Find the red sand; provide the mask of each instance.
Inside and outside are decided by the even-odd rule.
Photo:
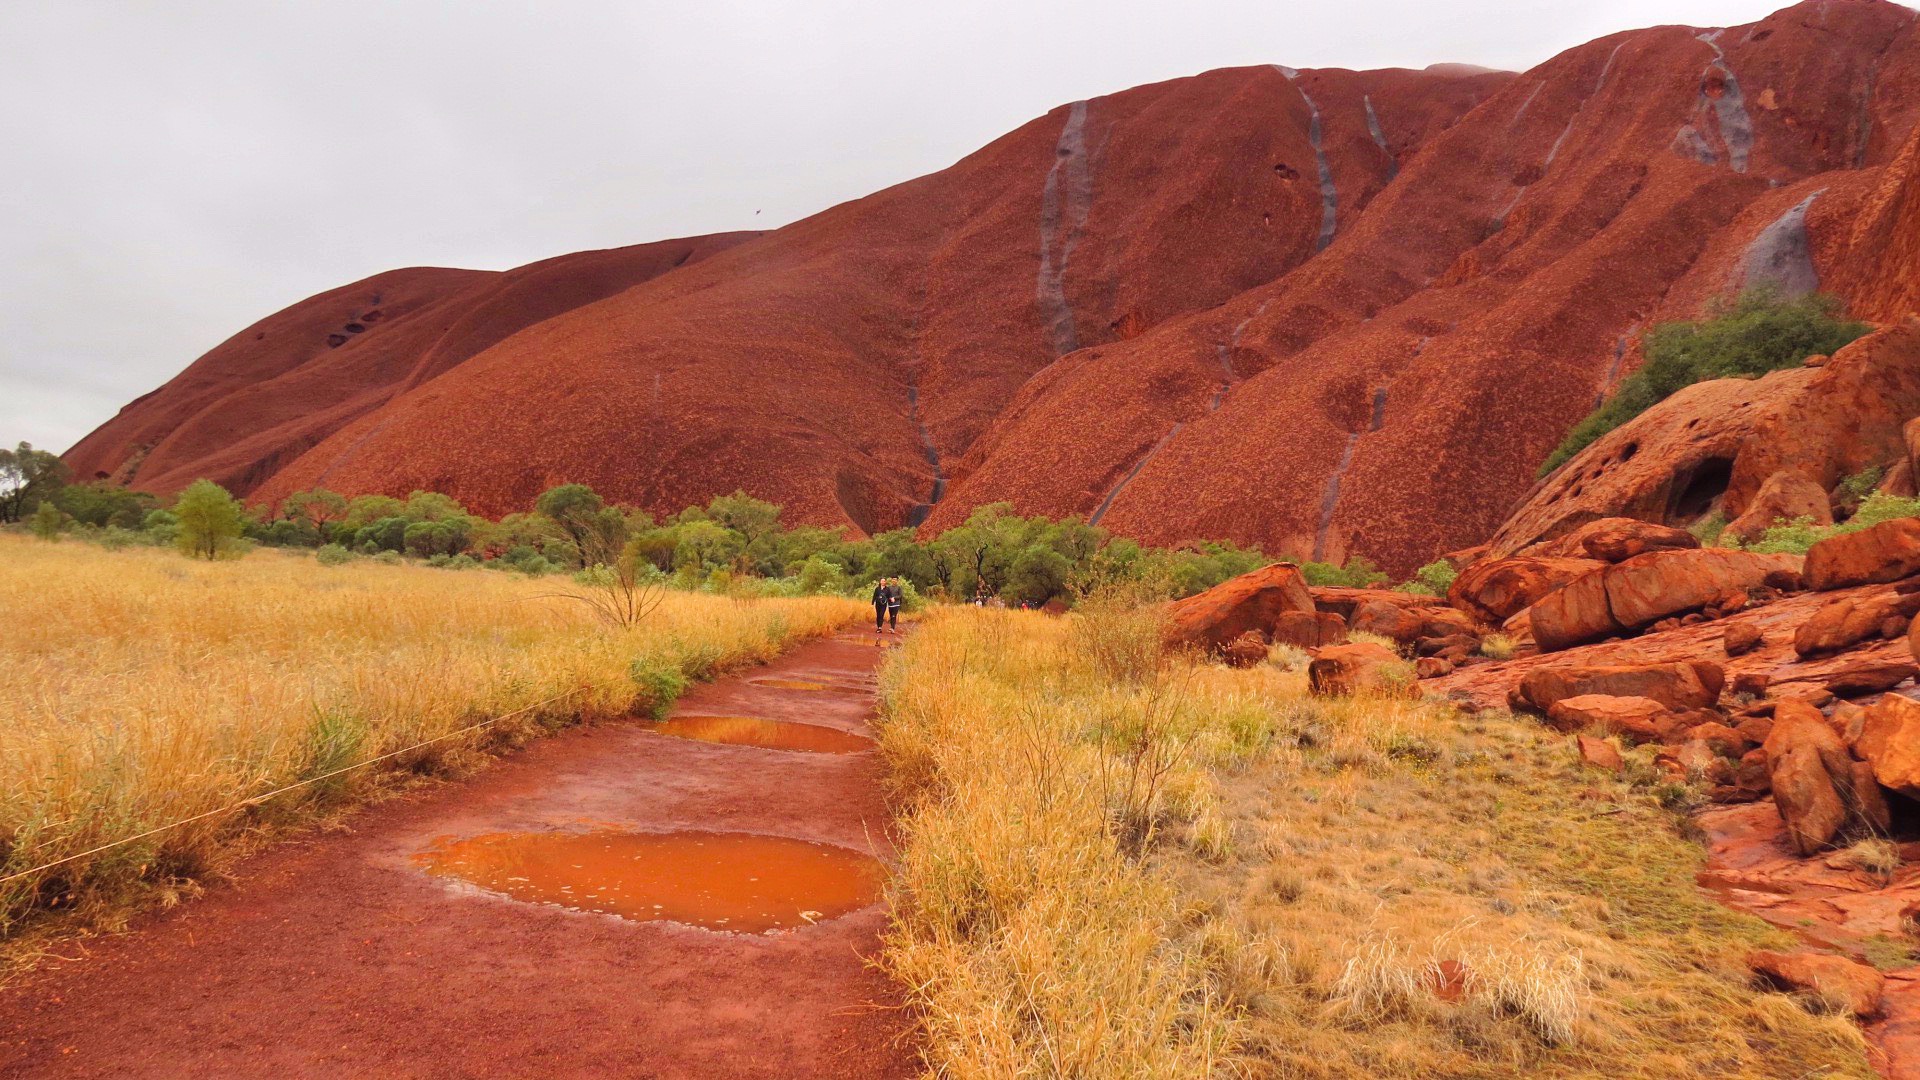
[[[243,865],[235,882],[169,913],[143,918],[131,933],[72,948],[0,994],[0,1075],[37,1077],[338,1076],[660,1077],[665,1078],[907,1077],[916,1071],[908,1024],[893,985],[862,962],[875,951],[886,913],[877,905],[789,933],[744,936],[525,903],[441,881],[417,868],[414,856],[437,842],[509,831],[596,828],[754,832],[890,855],[876,756],[786,752],[659,737],[635,722],[574,730],[534,744],[473,779],[384,804],[350,818],[351,831],[286,844]],[[872,696],[762,688],[738,677],[691,691],[681,711],[804,721],[862,733]],[[757,674],[871,687],[872,638],[851,637],[805,645]]]

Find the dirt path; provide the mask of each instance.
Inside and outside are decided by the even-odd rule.
[[[786,934],[740,935],[519,902],[423,873],[413,856],[440,841],[502,832],[616,827],[740,831],[829,843],[890,857],[876,755],[789,752],[667,738],[631,723],[568,732],[537,743],[466,782],[392,801],[350,818],[351,831],[293,842],[247,862],[235,882],[173,912],[144,918],[131,933],[91,944],[79,960],[50,960],[24,982],[0,993],[0,1077],[903,1077],[915,1072],[906,1019],[889,982],[863,965],[885,923],[880,904]],[[785,718],[862,733],[873,706],[873,671],[882,652],[866,634],[802,645],[780,661],[689,692],[675,713]],[[762,685],[768,678],[823,684],[827,689]]]

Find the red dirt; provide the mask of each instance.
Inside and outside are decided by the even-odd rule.
[[[865,965],[886,919],[880,904],[790,933],[742,936],[517,902],[428,876],[412,857],[438,840],[512,831],[598,827],[756,832],[891,855],[876,755],[781,752],[657,736],[636,722],[582,728],[536,743],[471,780],[385,803],[352,817],[347,835],[313,835],[248,861],[232,882],[173,912],[143,918],[132,932],[93,943],[69,961],[51,960],[0,996],[0,1075],[46,1077],[146,1076],[907,1077],[916,1071],[909,1022],[893,985]],[[871,705],[872,638],[849,636],[803,646],[768,668],[691,691],[677,711],[804,721],[862,733]],[[832,684],[863,693],[808,692],[753,685],[766,674]]]

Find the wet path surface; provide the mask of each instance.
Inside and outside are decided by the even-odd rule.
[[[916,1069],[893,987],[865,964],[885,923],[869,858],[890,858],[876,754],[816,752],[665,736],[639,720],[572,731],[535,743],[470,780],[389,802],[349,818],[350,831],[295,840],[240,866],[236,881],[172,912],[143,918],[132,933],[68,948],[0,996],[0,1077],[910,1077]],[[778,661],[690,691],[674,713],[679,721],[703,716],[785,721],[865,736],[880,650],[869,632],[803,645]],[[774,927],[763,933],[716,932],[654,914],[653,904],[677,904],[687,920],[735,919]],[[467,873],[448,869],[450,853],[465,853]]]

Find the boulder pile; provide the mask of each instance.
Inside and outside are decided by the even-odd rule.
[[[1291,563],[1266,567],[1169,606],[1171,641],[1242,667],[1261,662],[1275,643],[1309,651],[1309,684],[1315,695],[1404,694],[1419,686],[1468,708],[1511,708],[1580,739],[1581,758],[1604,768],[1625,767],[1614,747],[1655,746],[1652,761],[1675,782],[1699,782],[1716,803],[1745,803],[1773,797],[1793,847],[1805,855],[1891,827],[1890,799],[1920,798],[1920,700],[1912,681],[1920,674],[1920,520],[1900,519],[1821,540],[1802,557],[1706,547],[1686,531],[1626,518],[1601,518],[1507,556],[1482,555],[1459,572],[1445,598],[1382,589],[1311,587]]]

